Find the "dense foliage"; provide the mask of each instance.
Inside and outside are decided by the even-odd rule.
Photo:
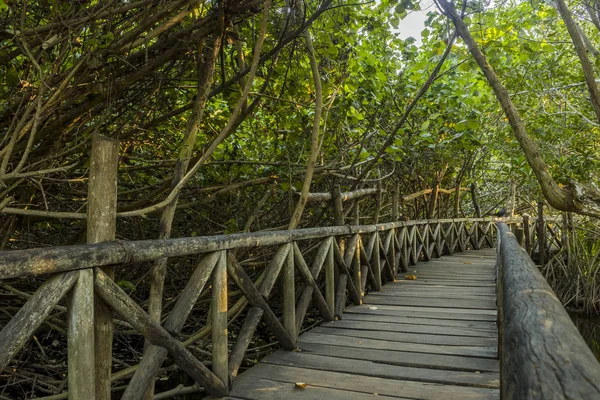
[[[442,69],[376,164],[370,163],[444,51],[454,29],[444,16],[431,11],[419,48],[414,39],[400,40],[396,28],[420,5],[406,0],[349,5],[327,2],[308,2],[301,19],[288,11],[295,5],[275,1],[269,13],[261,56],[247,101],[235,125],[181,192],[175,220],[196,220],[196,228],[175,224],[176,235],[241,231],[261,197],[272,191],[252,229],[286,225],[302,185],[309,152],[316,97],[303,27],[309,26],[322,85],[323,113],[320,122],[318,161],[311,191],[328,191],[334,179],[345,187],[370,186],[381,176],[386,189],[399,182],[402,195],[437,185],[448,187],[473,182],[479,183],[484,210],[503,205],[512,179],[516,182],[523,207],[539,196],[536,180],[493,94],[464,45],[457,40]],[[3,1],[0,10],[3,21],[0,75],[4,83],[0,88],[2,143],[0,173],[3,200],[10,196],[9,209],[81,212],[85,207],[85,180],[91,135],[100,134],[116,138],[121,142],[119,211],[142,210],[168,195],[176,158],[180,157],[199,87],[206,78],[211,87],[203,117],[199,121],[188,168],[206,152],[226,125],[241,94],[259,32],[262,8],[253,2],[143,1],[135,2],[29,2]],[[560,17],[554,8],[542,2],[510,2],[494,7],[473,3],[463,11],[470,30],[513,98],[554,177],[563,186],[572,178],[585,182],[597,180],[600,163],[599,133],[576,54]],[[2,217],[3,246],[11,239],[16,246],[35,227],[59,228],[57,221],[75,227],[81,224],[43,216],[29,217],[9,214]],[[149,219],[138,220],[145,212],[123,221],[122,237],[139,238],[138,224],[152,230],[160,210],[154,210]],[[593,48],[599,31],[582,4],[571,5]],[[219,35],[213,75],[204,77],[203,48],[213,45]],[[306,211],[302,224],[327,223],[319,211],[319,222],[310,219],[316,210]],[[418,205],[405,211],[412,218],[424,215]],[[470,215],[474,211],[464,198],[460,215]],[[440,212],[451,217],[450,200]],[[61,234],[63,243],[78,239]],[[58,240],[34,239],[43,243],[54,244]],[[351,179],[364,173],[362,183]]]

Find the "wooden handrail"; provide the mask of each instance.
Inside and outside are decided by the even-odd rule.
[[[501,399],[593,399],[600,398],[600,365],[579,333],[559,300],[526,252],[521,247],[507,225],[501,221],[498,225],[498,290],[501,374]]]
[[[0,279],[40,275],[94,267],[121,264],[128,265],[141,262],[150,261],[163,257],[177,257],[230,249],[275,245],[302,240],[370,233],[412,226],[443,223],[480,222],[492,221],[490,218],[453,219],[401,221],[370,225],[342,226],[299,229],[291,231],[266,231],[226,235],[135,241],[116,241],[93,244],[76,245],[47,248],[8,251],[0,252]]]

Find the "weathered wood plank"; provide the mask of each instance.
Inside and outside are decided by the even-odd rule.
[[[384,323],[380,322],[365,322],[345,320],[323,323],[321,327],[332,327],[345,329],[364,330],[375,330],[381,332],[385,331],[396,332],[419,333],[458,336],[469,336],[491,338],[497,337],[497,332],[492,332],[480,331],[472,329],[465,329],[449,327],[438,327],[421,325]]]
[[[395,398],[399,396],[430,400],[438,400],[442,398],[446,400],[491,400],[499,398],[499,391],[495,389],[476,388],[400,380],[387,379],[363,376],[357,380],[355,375],[326,371],[317,371],[309,369],[267,364],[259,364],[247,375],[265,377],[275,381],[295,383],[300,382],[305,382],[309,385],[344,390],[361,393],[366,398],[375,393],[379,396],[391,396]]]
[[[484,330],[496,332],[497,330],[497,326],[495,322],[479,321],[473,321],[442,319],[419,318],[383,315],[374,315],[353,313],[347,312],[344,317],[345,320],[350,320],[366,322],[375,322],[398,323],[421,325],[455,327],[471,329]]]
[[[430,296],[433,292],[437,298],[473,299],[476,300],[481,299],[494,300],[496,299],[496,295],[492,293],[473,293],[470,291],[466,292],[463,290],[437,290],[432,288],[420,290],[416,288],[415,289],[409,290],[388,290],[380,293],[387,296],[404,297],[410,297],[417,298]]]
[[[403,305],[402,306],[394,305],[364,305],[360,307],[352,307],[351,310],[364,310],[365,312],[372,311],[379,313],[382,311],[389,312],[393,316],[397,312],[403,313],[408,312],[418,313],[417,315],[424,317],[431,317],[431,315],[436,314],[443,313],[444,315],[461,314],[469,318],[480,316],[486,319],[496,321],[497,310],[470,309],[456,308],[443,308],[427,307]],[[450,317],[446,317],[446,319],[455,319],[458,318],[453,315]]]
[[[404,305],[425,307],[448,308],[478,309],[491,310],[495,310],[496,308],[495,302],[484,300],[473,301],[456,299],[447,299],[425,298],[420,299],[402,298],[398,298],[391,296],[378,295],[374,293],[364,300],[364,304],[373,304],[396,305],[400,306]]]
[[[495,303],[496,297],[495,295],[484,295],[486,294],[472,295],[468,292],[458,293],[445,293],[436,291],[433,293],[421,293],[415,292],[411,293],[395,292],[386,291],[384,292],[369,293],[373,295],[389,297],[397,299],[401,302],[406,299],[412,299],[426,302],[433,296],[439,300],[443,299],[454,300],[461,300],[477,302],[490,302]]]
[[[463,346],[436,345],[415,343],[400,342],[336,335],[324,334],[310,331],[303,334],[299,339],[302,349],[302,343],[311,343],[363,348],[366,349],[374,349],[390,351],[403,351],[423,353],[475,357],[497,359],[497,349],[493,347]]]
[[[397,332],[387,332],[363,330],[344,329],[321,327],[316,327],[311,330],[311,332],[370,339],[383,340],[398,342],[456,346],[473,346],[486,347],[497,346],[497,339],[493,338],[466,336],[451,336],[432,334],[417,333]]]
[[[343,359],[361,360],[372,361],[379,363],[392,365],[460,371],[469,371],[474,372],[478,371],[495,372],[499,372],[499,365],[498,360],[483,358],[469,357],[450,355],[424,353],[404,351],[373,349],[366,349],[358,347],[350,347],[304,342],[300,347],[305,352]]]
[[[314,385],[307,385],[303,388],[297,387],[295,383],[289,382],[283,382],[257,377],[250,376],[242,378],[243,374],[236,383],[233,394],[249,400],[280,400],[284,399],[297,400],[320,400],[324,399],[341,400],[361,400],[365,399],[365,393],[327,388]],[[372,394],[366,398],[381,399],[406,399],[406,397],[398,397],[380,396]]]
[[[429,319],[439,321],[439,325],[444,325],[446,321],[476,321],[493,322],[495,325],[497,317],[494,315],[458,313],[450,312],[433,312],[405,311],[400,307],[378,305],[375,310],[367,308],[375,306],[370,306],[363,308],[351,308],[346,311],[349,315],[353,315],[357,314],[362,315],[385,316],[394,317],[405,317],[418,320],[421,319]],[[382,307],[393,307],[397,309],[385,309]]]
[[[422,382],[445,383],[456,385],[495,388],[499,386],[498,374],[487,372],[469,372],[440,370],[390,365],[361,360],[354,360],[350,362],[345,359],[301,352],[288,352],[278,351],[262,359],[264,363],[279,365],[308,368],[312,369],[355,374],[357,380],[362,376],[367,376],[383,378],[409,380]]]
[[[420,292],[428,294],[435,293],[467,293],[471,295],[496,295],[495,288],[491,287],[474,287],[470,288],[466,291],[462,287],[438,285],[433,285],[423,284],[421,285],[387,285],[384,292],[399,293],[397,294],[408,293],[418,293]]]
[[[400,279],[394,283],[399,286],[402,285],[412,286],[431,285],[440,285],[456,287],[463,287],[467,288],[474,287],[479,287],[492,288],[496,286],[493,282],[488,283],[482,282],[475,282],[456,280],[444,280],[428,278],[429,279],[406,280]]]

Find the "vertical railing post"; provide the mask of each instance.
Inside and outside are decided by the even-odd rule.
[[[96,311],[94,305],[94,279],[93,268],[80,270],[78,279],[68,297],[68,327],[67,334],[69,399],[96,398],[101,399],[110,399],[110,378],[112,358],[112,315],[109,308],[99,301]],[[96,135],[92,139],[88,193],[87,238],[89,244],[114,239],[116,222],[116,188],[119,141]],[[107,273],[115,275],[108,267]],[[95,311],[99,314],[95,322]]]
[[[212,369],[214,374],[227,386],[229,377],[228,368],[228,344],[227,311],[228,307],[227,280],[227,260],[226,251],[221,251],[217,263],[212,272],[211,311],[212,319]]]
[[[335,276],[334,253],[334,249],[333,240],[336,240],[332,237],[325,240],[330,240],[330,244],[325,262],[325,298],[328,306],[331,311],[334,312],[335,306]]]
[[[119,144],[117,140],[98,135],[94,135],[92,139],[92,152],[91,156],[88,189],[87,220],[87,243],[93,243],[114,240],[116,233],[117,183]],[[96,295],[94,301],[95,389],[95,400],[111,400],[112,351],[113,335],[113,319],[112,310]],[[109,278],[114,279],[114,267],[103,267],[102,270]]]
[[[374,231],[373,235],[375,235],[373,248],[371,257],[373,265],[373,272],[375,277],[376,285],[376,290],[381,290],[382,286],[381,267],[381,263],[379,243],[379,233]]]
[[[295,308],[295,295],[294,262],[294,252],[292,246],[282,270],[283,300],[283,324],[292,340],[295,342],[297,338]]]
[[[538,216],[537,220],[538,240],[538,249],[539,255],[538,260],[538,264],[543,266],[545,263],[545,250],[546,244],[545,225],[543,214],[543,209],[544,203],[541,199],[538,203]]]

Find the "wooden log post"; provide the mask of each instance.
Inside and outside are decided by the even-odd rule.
[[[529,215],[523,215],[523,227],[524,243],[524,247],[528,255],[531,256],[531,240],[530,223],[530,219]]]
[[[375,278],[376,283],[375,286],[375,290],[381,291],[382,287],[382,276],[381,261],[379,241],[379,233],[374,231],[373,235],[374,243],[371,257],[372,259],[373,271]]]
[[[325,264],[325,297],[329,310],[335,313],[335,271],[334,254],[333,243],[330,243]],[[330,238],[330,242],[332,242],[334,238]]]
[[[94,135],[92,139],[92,151],[90,163],[87,212],[87,243],[93,243],[114,240],[116,233],[117,185],[117,179],[119,144],[117,140],[98,135]],[[113,335],[113,318],[111,309],[96,295],[94,300],[95,384],[96,400],[111,400],[112,351]],[[110,278],[114,280],[114,266],[101,267],[103,272]],[[82,360],[88,365],[89,360]],[[92,274],[90,269],[86,274]]]
[[[505,224],[498,223],[499,251],[499,276],[498,283],[501,349],[500,353],[501,399],[600,399],[600,365],[574,325],[560,301],[525,251],[519,247],[514,236]]]
[[[289,335],[295,343],[297,337],[296,320],[295,311],[295,285],[294,256],[293,245],[292,245],[288,254],[284,265],[282,271],[283,299],[283,324]]]
[[[69,399],[93,398],[110,399],[110,379],[112,360],[112,313],[99,300],[97,306],[94,305],[94,270],[85,268],[79,272],[79,276],[68,297],[68,337],[67,341],[68,353],[68,373]],[[94,243],[113,239],[115,234],[116,198],[116,172],[118,160],[118,141],[95,134],[92,139],[88,193],[87,232],[87,243]],[[109,277],[113,280],[114,274],[110,267],[104,267]],[[96,342],[95,338],[96,334],[101,335]],[[99,314],[95,319],[95,311]]]
[[[537,231],[538,237],[538,264],[542,266],[545,265],[546,236],[546,225],[544,220],[543,211],[544,202],[541,199],[538,203]]]
[[[226,384],[228,383],[228,347],[227,294],[227,264],[226,251],[221,251],[219,257],[218,261],[212,272],[211,310],[212,322],[212,370],[216,377]]]

